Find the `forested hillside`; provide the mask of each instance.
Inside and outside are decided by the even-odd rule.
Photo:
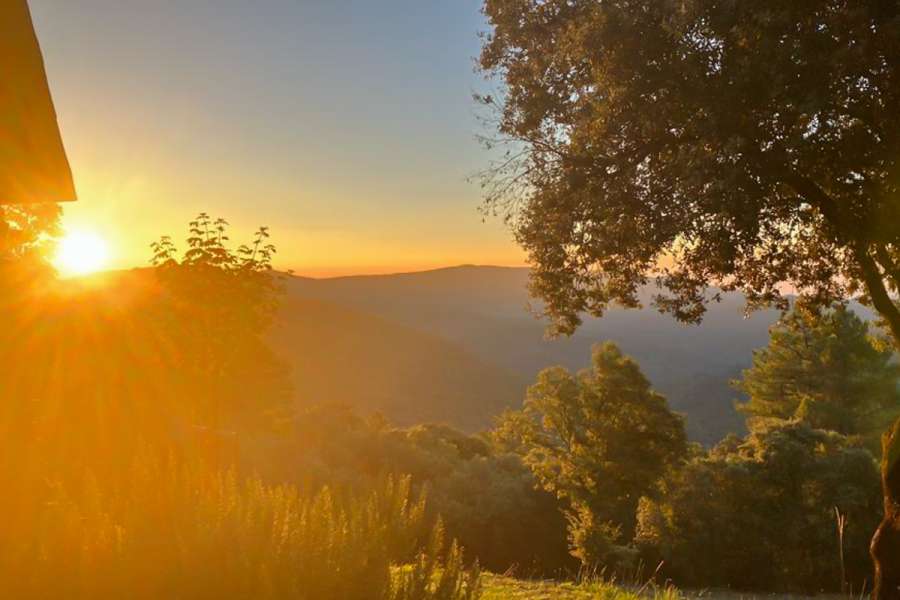
[[[524,385],[518,377],[502,368],[484,361],[462,346],[437,335],[356,309],[292,294],[286,299],[271,333],[274,348],[290,367],[295,394],[301,405],[323,402],[348,404],[363,413],[380,412],[399,424],[406,426],[429,422],[449,423],[469,431],[481,430],[502,410],[521,402]]]
[[[751,364],[752,352],[768,343],[768,328],[777,319],[778,311],[770,310],[743,316],[743,299],[727,294],[721,303],[713,305],[701,326],[684,325],[658,314],[650,305],[638,310],[612,309],[603,319],[591,319],[571,338],[545,339],[544,323],[529,313],[526,269],[466,266],[417,273],[325,279],[286,278],[286,293],[270,336],[275,350],[290,369],[295,396],[301,405],[329,402],[345,403],[365,414],[378,411],[402,427],[425,422],[446,423],[470,432],[485,430],[502,410],[520,405],[527,387],[542,368],[557,364],[573,370],[582,368],[593,344],[611,339],[639,361],[654,386],[667,397],[675,410],[684,413],[690,438],[710,445],[731,432],[743,432],[745,420],[733,408],[740,395],[729,383]],[[140,270],[95,276],[92,281],[104,284],[83,287],[89,298],[78,301],[79,310],[100,311],[129,302],[129,298],[153,285]],[[647,300],[653,290],[645,290]]]
[[[713,304],[701,326],[683,325],[659,313],[648,304],[654,289],[643,290],[644,308],[639,310],[612,309],[603,319],[591,319],[571,338],[545,339],[545,324],[529,313],[528,269],[475,266],[465,266],[418,273],[326,279],[291,278],[288,282],[288,298],[317,299],[355,311],[337,319],[334,307],[322,320],[312,315],[325,305],[306,305],[306,317],[292,315],[303,304],[286,303],[287,319],[295,327],[316,327],[309,334],[328,341],[332,349],[341,351],[326,360],[360,351],[360,342],[352,340],[352,331],[364,326],[363,315],[377,316],[381,341],[400,334],[406,344],[423,338],[410,335],[412,330],[451,342],[482,361],[477,370],[487,377],[486,365],[496,367],[489,386],[472,386],[478,389],[507,389],[509,383],[492,383],[499,378],[510,381],[503,371],[512,374],[520,388],[512,406],[520,402],[527,384],[545,366],[557,364],[573,369],[583,368],[592,344],[611,339],[639,361],[657,389],[667,395],[674,409],[686,413],[688,432],[693,439],[711,444],[730,432],[742,432],[743,420],[732,407],[738,395],[728,383],[750,364],[752,350],[766,345],[769,326],[777,319],[778,311],[761,311],[745,319],[743,298],[727,293],[720,304]],[[419,398],[403,398],[411,389],[409,382],[396,381],[387,388],[369,388],[348,378],[327,377],[324,381],[299,385],[303,389],[332,397],[351,398],[342,389],[349,385],[358,387],[352,398],[358,407],[385,407],[389,417],[400,422],[411,422],[426,409],[416,405],[427,397],[440,402],[451,399],[462,386],[458,377],[447,377],[453,389],[439,395],[437,389],[446,380],[436,377],[429,395]],[[446,415],[447,422],[470,430],[488,425],[483,409],[472,415],[470,409],[502,406],[510,396],[490,399],[483,396],[477,401],[457,396],[450,407],[427,409],[431,415]],[[403,370],[403,350],[390,341],[391,352],[369,357],[390,370]],[[310,346],[303,344],[293,345],[283,332],[277,333],[278,345],[288,356]],[[397,391],[391,410],[376,396]],[[310,360],[325,360],[321,356],[291,359],[295,364],[311,366]],[[408,351],[423,367],[425,355],[411,346]],[[380,347],[381,342],[374,338],[365,343],[372,348]],[[355,324],[349,328],[342,327],[345,317]],[[385,339],[387,324],[393,324],[392,334]],[[296,336],[308,335],[296,329]]]

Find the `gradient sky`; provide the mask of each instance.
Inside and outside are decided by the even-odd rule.
[[[524,257],[498,219],[484,222],[478,212],[480,189],[465,179],[484,166],[488,155],[473,138],[480,130],[471,93],[491,87],[473,69],[484,25],[477,0],[77,0],[30,0],[66,147],[81,200],[66,207],[65,228],[97,232],[111,243],[114,268],[147,264],[149,243],[164,233],[183,239],[186,222],[201,210],[227,218],[233,225],[232,238],[240,242],[258,225],[270,225],[279,252],[278,267],[314,275],[411,270],[464,263],[520,265]]]

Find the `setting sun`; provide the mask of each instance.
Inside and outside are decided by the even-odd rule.
[[[82,275],[92,273],[102,269],[106,266],[109,254],[107,242],[101,237],[92,232],[69,232],[59,240],[54,261],[55,266],[65,275]]]

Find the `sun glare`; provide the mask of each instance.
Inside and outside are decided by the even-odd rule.
[[[65,275],[83,275],[92,273],[103,269],[107,264],[109,252],[107,243],[102,237],[90,232],[77,231],[69,233],[59,240],[54,261],[55,266]]]

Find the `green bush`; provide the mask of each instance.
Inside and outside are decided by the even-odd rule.
[[[346,407],[331,405],[315,405],[298,412],[294,440],[280,449],[274,461],[269,453],[264,456],[272,478],[314,485],[366,486],[390,473],[409,474],[414,490],[427,490],[430,517],[441,516],[450,537],[457,539],[469,557],[491,571],[504,572],[511,568],[521,574],[547,576],[578,569],[578,563],[569,555],[565,521],[559,500],[547,492],[536,488],[536,480],[520,456],[494,447],[488,440],[466,434],[444,425],[426,424],[404,429],[394,428],[377,416],[365,420]]]
[[[708,453],[697,457],[666,480],[659,500],[642,499],[638,512],[637,542],[651,565],[663,559],[665,573],[683,586],[725,586],[747,589],[813,592],[842,590],[835,508],[846,518],[843,549],[848,580],[858,592],[871,571],[867,545],[880,516],[879,477],[872,454],[838,433],[815,429],[798,421],[759,423],[745,439],[730,437]]]

